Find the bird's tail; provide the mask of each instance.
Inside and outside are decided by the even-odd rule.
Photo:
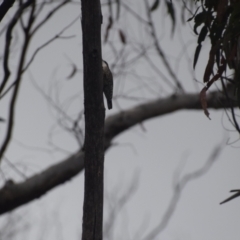
[[[107,101],[108,108],[109,110],[112,109],[112,101],[110,100]]]

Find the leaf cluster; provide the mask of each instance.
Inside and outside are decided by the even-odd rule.
[[[194,56],[193,66],[195,69],[203,43],[208,35],[211,45],[208,61],[205,70],[203,80],[203,82],[207,84],[203,90],[205,93],[215,81],[225,78],[223,76],[226,72],[227,68],[235,70],[235,74],[240,67],[240,18],[240,1],[234,0],[195,0],[196,4],[200,4],[195,13],[188,21],[194,21],[194,25],[193,30],[196,35],[198,35],[197,45]],[[240,78],[231,79],[230,84],[234,84],[236,95],[238,99],[238,105],[240,106]],[[201,27],[199,34],[197,29]],[[213,72],[216,67],[217,71]]]

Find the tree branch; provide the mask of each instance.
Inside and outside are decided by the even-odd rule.
[[[181,195],[187,184],[192,181],[198,178],[199,178],[208,172],[211,168],[213,164],[217,161],[223,147],[223,143],[221,143],[214,148],[211,154],[208,159],[202,167],[192,172],[186,174],[180,179],[179,180],[174,187],[174,192],[172,197],[167,208],[166,209],[164,214],[158,225],[149,232],[142,240],[147,240],[156,239],[157,236],[165,229],[174,213],[176,209],[178,203],[181,197]]]
[[[18,20],[22,14],[25,9],[30,6],[33,1],[32,0],[28,0],[27,2],[22,5],[21,6],[16,12],[14,15],[7,28],[5,40],[5,44],[3,62],[3,68],[4,72],[3,79],[1,82],[0,88],[0,92],[1,94],[8,80],[11,73],[8,66],[9,62],[10,48],[11,47],[12,33],[14,28],[17,23]]]
[[[2,21],[2,20],[8,11],[13,5],[15,1],[16,0],[4,0],[0,6],[0,21]]]
[[[16,102],[22,78],[22,70],[24,65],[25,59],[29,45],[30,39],[29,32],[33,23],[34,19],[35,2],[33,1],[29,1],[30,3],[32,2],[32,8],[29,17],[27,26],[25,30],[24,39],[24,41],[21,52],[19,62],[17,69],[17,73],[15,82],[16,82],[11,98],[10,102],[8,118],[8,124],[5,138],[0,149],[0,160],[1,160],[4,154],[7,149],[8,145],[10,142],[12,135],[14,125],[15,111]],[[12,21],[13,25],[12,24],[12,29],[15,24],[17,24]],[[29,6],[25,3],[25,8]],[[11,30],[9,36],[11,40]],[[9,71],[7,75],[6,73],[5,76],[10,75]],[[4,88],[4,84],[5,78],[3,82],[3,86]],[[6,36],[6,41],[9,39]],[[8,36],[8,32],[7,35],[5,35]]]
[[[10,186],[4,186],[0,191],[0,214],[5,213],[44,195],[45,193],[75,176],[84,169],[84,153],[79,150],[79,152],[35,175],[23,182],[14,184]],[[193,94],[175,95],[165,98],[157,99],[148,103],[142,104],[130,109],[121,112],[108,117],[105,122],[105,150],[109,148],[114,137],[133,126],[154,117],[158,117],[181,110],[187,109],[192,110],[202,110],[198,92]],[[232,106],[237,106],[237,102],[229,102],[221,92],[218,91],[207,94],[208,108],[219,109],[228,108]]]
[[[20,206],[40,197],[48,191],[53,188],[65,182],[70,179],[81,171],[84,167],[84,154],[81,152],[79,152],[50,167],[39,174],[37,174],[29,178],[25,181],[20,183],[12,184],[6,184],[0,191],[0,214],[2,214],[12,210],[19,206]]]
[[[150,28],[150,32],[152,36],[155,48],[167,70],[170,75],[174,81],[176,85],[176,91],[179,91],[184,92],[184,90],[180,82],[169,63],[167,59],[163,50],[160,45],[160,41],[158,40],[157,35],[154,24],[152,18],[151,11],[148,2],[148,0],[145,0],[145,6],[148,19],[148,23]]]
[[[133,108],[116,114],[111,116],[106,119],[105,128],[105,145],[108,145],[104,147],[109,147],[111,140],[119,134],[133,126],[151,118],[160,116],[180,110],[186,109],[193,110],[199,110],[203,111],[201,105],[199,95],[198,93],[192,93],[187,94],[172,95],[171,97],[157,99],[153,101],[147,103],[141,104]],[[233,107],[237,107],[237,101],[229,101],[219,90],[214,92],[210,92],[207,96],[207,100],[208,108],[221,109]]]

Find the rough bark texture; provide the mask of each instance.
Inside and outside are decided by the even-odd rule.
[[[101,27],[102,19],[100,1],[98,0],[82,0],[82,27],[83,45],[84,93],[85,127],[85,142],[84,146],[85,156],[85,186],[84,195],[82,239],[85,240],[102,240],[103,205],[103,173],[104,151],[104,125],[105,111],[103,103],[102,63],[101,44]]]
[[[84,155],[81,151],[56,164],[50,167],[39,174],[34,175],[23,182],[19,183],[15,183],[9,180],[5,185],[0,191],[0,214],[8,212],[14,209],[19,206],[20,206],[40,197],[45,193],[56,186],[65,182],[69,180],[74,176],[80,172],[84,167]]]
[[[42,196],[55,187],[69,180],[81,172],[84,168],[84,152],[79,151],[79,152],[35,175],[20,183],[15,183],[9,184],[0,189],[0,214],[2,214],[10,211]],[[158,117],[181,110],[200,110],[204,116],[199,97],[199,93],[193,93],[191,94],[187,94],[172,96],[164,98],[160,98],[150,102],[139,105],[130,109],[123,111],[108,117],[105,122],[105,131],[104,135],[105,139],[105,150],[109,148],[113,138],[135,125],[154,117]],[[228,108],[232,106],[237,106],[237,102],[229,102],[221,92],[212,92],[207,95],[208,109],[219,109]]]

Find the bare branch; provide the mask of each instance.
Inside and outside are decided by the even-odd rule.
[[[5,162],[19,175],[24,179],[26,180],[27,178],[27,176],[16,167],[15,164],[12,163],[8,158],[4,157]]]
[[[173,79],[177,87],[176,91],[180,91],[179,90],[183,92],[184,91],[182,86],[179,80],[174,72],[171,67],[167,59],[166,58],[165,54],[161,47],[157,38],[157,36],[154,24],[153,23],[153,22],[150,9],[148,2],[148,0],[145,0],[145,5],[148,19],[148,23],[151,30],[151,34],[153,38],[154,43],[156,50],[164,64],[168,72]]]
[[[83,146],[83,131],[79,125],[79,122],[82,120],[83,116],[83,110],[82,112],[81,110],[75,120],[67,114],[67,111],[65,111],[61,108],[60,103],[59,103],[49,95],[46,93],[44,91],[33,79],[32,82],[34,86],[45,99],[55,110],[59,115],[58,123],[60,127],[64,129],[66,131],[72,133],[75,138],[80,148]],[[61,119],[61,117],[66,121],[71,124],[69,128],[66,123],[64,123]],[[51,130],[50,133],[52,132]]]
[[[0,160],[1,160],[6,150],[11,139],[13,130],[15,113],[15,109],[16,101],[19,90],[20,83],[22,78],[22,74],[21,74],[24,64],[27,51],[29,44],[30,39],[29,32],[31,27],[33,23],[34,15],[35,3],[36,2],[32,1],[32,9],[30,15],[29,14],[28,24],[25,30],[25,36],[24,41],[21,52],[20,57],[19,63],[16,76],[16,82],[10,102],[8,118],[8,122],[6,135],[0,150]],[[8,71],[6,76],[6,71],[5,73],[6,79],[4,79],[2,86],[4,87],[4,80],[6,82],[10,73],[7,66],[6,70]],[[11,29],[9,37],[11,38],[11,33],[12,29]],[[16,23],[15,23],[11,26],[13,27]],[[7,52],[7,57],[9,54],[7,50]],[[28,4],[27,6],[25,2],[26,7],[28,7]],[[13,20],[12,23],[14,22]]]
[[[84,169],[84,153],[80,151],[79,152],[56,164],[23,182],[14,184],[8,189],[4,188],[0,189],[0,214],[10,211],[43,195],[48,191],[68,180],[75,176]],[[189,109],[200,110],[202,111],[198,93],[196,94],[188,94],[172,96],[162,99],[158,99],[154,101],[136,106],[136,107],[121,112],[108,117],[105,122],[105,150],[111,146],[111,142],[114,137],[133,126],[151,118],[160,116],[184,109]],[[223,109],[224,107],[229,108],[231,105],[222,93],[218,92],[213,92],[207,95],[208,108]]]
[[[4,186],[0,191],[0,196],[5,196],[2,198],[0,198],[0,213],[2,214],[12,210],[17,207],[27,203],[32,200],[40,197],[48,191],[56,186],[69,180],[83,169],[84,165],[84,152],[79,152],[69,157],[60,163],[54,165],[45,170],[41,174],[37,174],[29,178],[25,181],[20,183],[13,184],[10,186]]]
[[[191,110],[189,109],[202,110],[201,103],[200,104],[199,94],[180,94],[178,95],[173,95],[169,97],[165,98],[160,98],[147,103],[141,104],[128,110],[121,112],[111,116],[106,119],[105,130],[105,144],[109,145],[111,141],[115,136],[131,127],[144,121],[154,117],[158,117],[166,114],[180,110],[186,109]],[[208,108],[221,109],[228,108],[232,106],[237,106],[237,102],[229,102],[221,92],[217,91],[216,92],[212,92],[207,95]]]
[[[32,56],[24,68],[22,72],[26,71],[35,58],[35,57],[40,50],[41,50],[48,45],[54,41],[54,40],[64,38],[61,35],[68,29],[78,20],[79,20],[79,16],[76,18],[70,23],[65,27],[57,34],[53,37],[47,41],[35,50]],[[68,38],[69,40],[69,37]]]
[[[142,17],[141,15],[140,15],[129,7],[129,5],[125,3],[122,1],[121,0],[121,5],[129,12],[138,20],[143,23],[147,25],[149,24],[149,22],[143,18]]]
[[[215,163],[219,156],[223,147],[223,142],[215,147],[210,156],[203,166],[199,169],[191,173],[189,173],[183,176],[181,180],[175,185],[173,195],[165,212],[159,224],[148,234],[142,239],[145,240],[150,240],[154,239],[165,229],[168,224],[176,209],[178,203],[180,199],[182,193],[186,185],[190,182],[202,176],[208,172],[214,163]]]
[[[114,225],[117,219],[118,215],[121,210],[131,198],[133,196],[137,189],[139,181],[139,172],[135,172],[135,173],[128,188],[124,191],[126,192],[120,197],[116,197],[118,198],[112,203],[111,202],[108,197],[108,202],[110,201],[110,204],[114,206],[112,208],[111,206],[110,213],[108,214],[108,218],[106,221],[104,225],[104,230],[103,234],[105,239],[113,240],[112,235],[111,233],[114,228]],[[117,196],[118,190],[118,188],[116,192],[115,190],[112,194],[113,196]]]
[[[3,18],[11,7],[12,7],[15,1],[16,0],[4,0],[0,6],[0,22],[1,22]]]
[[[10,72],[8,64],[9,59],[11,42],[12,38],[12,32],[19,18],[25,9],[30,6],[30,4],[34,1],[30,0],[25,3],[21,5],[14,15],[8,26],[5,39],[5,44],[3,62],[4,76],[0,86],[0,93],[2,92],[8,80],[11,73]]]
[[[32,30],[31,35],[34,35],[40,27],[46,23],[54,14],[56,12],[66,4],[72,0],[66,0],[64,1],[58,5],[48,13],[46,17]]]
[[[58,39],[68,39],[74,36],[65,37],[61,36],[64,32],[72,26],[79,18],[79,16],[76,18],[70,23],[60,31],[60,32],[50,39],[35,50],[32,56],[22,71],[23,74],[28,68],[31,64],[35,58],[38,52],[43,49],[43,48],[47,46],[55,40]],[[0,99],[1,99],[14,87],[17,82],[17,80],[16,80],[0,95]]]
[[[235,194],[234,194],[220,203],[220,204],[224,204],[225,203],[232,200],[233,199],[238,198],[236,197],[240,197],[240,190],[238,189],[236,190],[232,190],[229,192],[235,192]]]

